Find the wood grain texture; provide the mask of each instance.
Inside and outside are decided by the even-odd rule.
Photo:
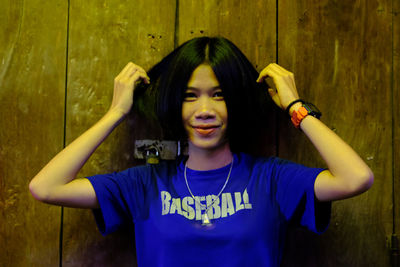
[[[371,190],[358,197],[334,203],[330,228],[323,236],[319,237],[300,230],[293,230],[290,237],[283,266],[362,266],[389,266],[389,255],[386,246],[386,238],[391,234],[392,224],[391,198],[392,182],[392,162],[390,156],[392,152],[391,135],[391,46],[391,0],[359,1],[297,1],[279,0],[278,29],[279,63],[295,73],[297,86],[302,97],[316,104],[323,112],[322,120],[354,148],[373,170],[375,175],[375,183]],[[301,132],[295,130],[289,123],[283,122],[281,127],[280,156],[311,166],[324,166],[321,158]]]
[[[177,30],[179,44],[195,37],[204,36],[222,36],[227,38],[234,42],[245,54],[259,71],[269,63],[275,61],[276,26],[276,1],[268,0],[244,1],[215,0],[207,1],[201,1],[181,0],[179,3],[179,22]]]
[[[66,29],[66,1],[26,1],[0,0],[0,7],[0,146],[0,266],[58,266],[58,253],[60,217],[60,208],[39,203],[30,194],[28,190],[29,181],[50,159],[58,151],[62,149],[63,141],[63,129]]]
[[[195,37],[208,36],[222,36],[232,41],[247,57],[259,72],[270,63],[275,62],[276,48],[276,1],[268,0],[244,1],[215,0],[207,1],[196,1],[184,0],[179,2],[179,15],[177,28],[178,44],[180,44]],[[275,139],[276,141],[275,122],[275,114],[271,114],[270,121],[265,122],[272,127],[261,136],[256,138],[257,142],[246,141],[251,148],[250,150],[257,155],[274,155],[276,152]]]
[[[177,45],[196,36],[223,35],[237,44],[259,71],[268,63],[275,61],[276,47],[279,46],[279,63],[295,73],[297,86],[303,98],[315,103],[323,112],[322,120],[358,151],[375,172],[375,184],[369,192],[358,197],[334,203],[330,228],[323,236],[317,236],[300,229],[290,229],[283,266],[389,266],[389,255],[385,238],[392,234],[392,186],[394,186],[396,234],[400,237],[400,122],[400,81],[400,2],[396,0],[350,1],[282,0],[229,1],[225,0],[196,1],[180,0],[178,10],[175,0],[127,1],[71,1],[68,71],[68,85],[65,89],[68,1],[0,0],[0,252],[0,266],[58,266],[60,209],[34,201],[28,191],[29,180],[62,148],[64,132],[64,94],[67,89],[67,144],[96,122],[107,110],[111,100],[113,79],[127,62],[131,60],[147,69],[173,49],[175,33]],[[90,210],[65,209],[63,240],[63,266],[133,266],[135,261],[134,235],[131,230],[122,230],[105,238],[99,235]],[[93,156],[81,172],[80,176],[116,171],[141,163],[132,159],[134,139],[157,138],[161,135],[158,129],[133,113],[113,133]],[[265,139],[262,153],[272,155],[278,147],[280,156],[311,166],[325,166],[317,153],[301,132],[294,130],[283,115],[279,129],[280,141],[275,145],[275,133]],[[278,36],[276,36],[276,8],[278,8]],[[174,29],[176,9],[178,13],[178,28]]]
[[[400,159],[400,1],[393,1],[393,70],[393,128],[394,126],[393,133],[393,145],[394,165],[393,163],[394,171],[394,192],[395,224],[395,231],[399,239],[400,237],[400,163],[399,165]],[[400,264],[400,260],[398,257],[398,264]]]
[[[87,2],[71,1],[70,14],[70,26],[67,119],[67,139],[69,143],[103,116],[108,109],[111,102],[114,78],[130,60],[147,69],[158,61],[174,48],[175,1],[154,0],[150,1],[93,1]],[[132,230],[124,230],[106,237],[101,236],[97,229],[91,211],[87,210],[65,209],[64,232],[63,266],[131,266],[135,264],[134,236]],[[98,149],[84,167],[78,176],[85,176],[122,170],[138,163],[133,157],[133,145],[135,139],[150,139],[159,137],[160,133],[134,114],[125,120]]]

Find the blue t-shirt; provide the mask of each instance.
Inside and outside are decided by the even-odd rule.
[[[323,169],[309,168],[277,158],[258,158],[242,153],[234,155],[234,163],[229,181],[222,194],[216,198],[226,180],[231,164],[218,169],[206,171],[198,171],[187,169],[187,177],[190,188],[197,201],[193,200],[188,190],[184,177],[185,157],[171,162],[163,162],[159,164],[134,167],[118,173],[88,177],[94,188],[101,208],[93,211],[100,231],[104,234],[112,232],[124,224],[134,223],[138,266],[279,266],[283,250],[286,230],[289,223],[295,221],[317,233],[324,231],[329,223],[330,203],[319,203],[314,196],[314,180]],[[210,226],[202,225],[203,212],[198,202],[209,206],[213,203],[207,214],[211,222]]]

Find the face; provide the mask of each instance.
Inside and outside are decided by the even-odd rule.
[[[202,64],[194,70],[188,82],[184,100],[182,106],[182,120],[189,140],[189,150],[195,148],[209,150],[214,150],[228,145],[226,134],[228,119],[226,104],[218,81],[211,67],[206,64]]]

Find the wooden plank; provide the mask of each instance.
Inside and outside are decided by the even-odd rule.
[[[66,6],[65,1],[26,1],[0,0],[0,130],[0,266],[58,266],[59,245],[60,208],[39,203],[29,194],[28,185],[30,180],[63,146],[63,126],[65,74]]]
[[[178,45],[194,37],[207,36],[221,36],[227,38],[237,45],[259,72],[270,63],[275,62],[276,48],[276,1],[270,0],[240,1],[221,0],[197,1],[184,0],[179,2],[179,21],[177,29],[178,37]],[[270,130],[265,133],[264,137],[258,140],[259,144],[252,148],[254,154],[263,155],[273,155],[276,151],[275,141],[276,135],[274,130]],[[274,129],[275,121],[275,115],[271,113],[271,120],[265,123]]]
[[[393,128],[394,126],[393,133],[394,140],[393,146],[394,160],[393,158],[394,176],[394,197],[395,219],[395,232],[400,240],[400,164],[399,166],[400,158],[400,90],[400,79],[399,75],[400,71],[400,1],[393,1],[393,61]],[[397,264],[400,264],[400,258],[397,259]]]
[[[275,48],[276,38],[275,17],[276,19],[275,7],[276,1],[269,0],[243,1],[216,0],[206,1],[199,1],[181,0],[179,6],[178,44],[180,44],[195,37],[204,36],[223,36],[234,42],[245,54],[258,70],[261,70],[267,63],[275,61]]]
[[[70,27],[67,120],[67,138],[69,143],[91,126],[105,114],[111,103],[114,78],[128,62],[132,61],[146,69],[153,65],[174,48],[175,1],[152,0],[148,1],[129,1],[123,2],[115,0],[109,1],[71,1],[70,14]],[[105,238],[101,236],[96,227],[91,211],[87,210],[65,209],[64,231],[63,266],[134,266],[135,258],[134,237],[132,231],[122,231]],[[125,120],[100,147],[85,166],[79,176],[84,176],[121,170],[139,163],[133,159],[133,149],[134,140],[160,137],[159,133],[137,116],[133,115]]]
[[[323,236],[317,237],[307,232],[295,231],[290,236],[283,266],[389,266],[389,255],[386,247],[386,237],[390,236],[392,225],[391,197],[392,183],[392,162],[388,155],[392,154],[391,139],[391,92],[390,88],[391,58],[391,0],[359,1],[295,1],[279,0],[278,29],[279,63],[295,73],[297,86],[303,98],[315,103],[323,112],[322,120],[352,146],[369,165],[375,173],[375,183],[371,190],[357,198],[334,202],[330,229]],[[302,133],[292,128],[289,122],[282,121],[280,147],[280,156],[311,166],[324,166],[321,159]]]

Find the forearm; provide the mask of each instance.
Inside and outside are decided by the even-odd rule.
[[[334,179],[333,184],[339,184],[340,188],[347,189],[342,191],[343,195],[339,196],[342,198],[349,197],[360,193],[368,189],[372,185],[373,179],[372,171],[354,150],[338,136],[324,124],[319,120],[311,116],[307,116],[300,124],[301,129],[307,136],[317,149],[327,165],[330,173]]]
[[[353,149],[332,131],[316,118],[310,115],[306,116],[301,122],[301,118],[304,114],[304,110],[297,117],[298,121],[294,120],[295,124],[300,123],[300,127],[314,145],[328,166],[329,170],[320,173],[315,181],[314,188],[316,196],[320,201],[328,201],[346,198],[357,195],[369,189],[373,182],[374,178],[372,172],[369,168]],[[289,106],[289,113],[291,116],[294,110],[298,111],[302,106],[301,102],[298,95],[294,80],[294,75],[280,66],[273,63],[262,70],[256,82],[261,82],[267,77],[272,77],[277,89],[275,90],[271,88],[268,91],[273,101],[285,111]]]
[[[79,171],[96,149],[120,122],[123,118],[122,114],[118,112],[110,110],[93,126],[70,144],[53,158],[32,180],[30,184],[30,190],[35,197],[44,198],[55,188],[61,185],[65,185],[74,179]]]

